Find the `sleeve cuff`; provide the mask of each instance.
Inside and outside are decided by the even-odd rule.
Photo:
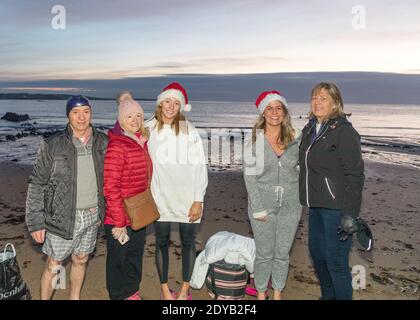
[[[126,227],[126,226],[125,222],[118,222],[114,221],[114,227],[120,228],[125,227]]]
[[[262,211],[254,213],[253,212],[253,217],[256,218],[261,218],[267,216],[268,214],[266,210]]]
[[[195,193],[194,196],[194,201],[199,202],[204,202],[204,194],[200,193]]]
[[[45,224],[41,224],[37,225],[29,225],[27,226],[28,228],[29,233],[31,233],[46,229]]]

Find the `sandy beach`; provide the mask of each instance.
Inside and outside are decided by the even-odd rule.
[[[420,281],[420,217],[419,213],[420,201],[418,196],[420,171],[415,168],[380,163],[366,160],[366,180],[361,214],[371,226],[375,237],[375,249],[369,254],[362,252],[354,243],[351,255],[351,266],[363,266],[366,276],[366,289],[354,290],[354,299],[420,299],[419,285]],[[39,298],[40,278],[45,259],[40,249],[31,239],[24,222],[27,181],[32,167],[11,163],[2,163],[0,167],[1,176],[0,193],[0,249],[8,242],[13,242],[17,250],[17,256],[23,277],[30,289],[34,300]],[[252,237],[251,230],[247,214],[247,196],[241,172],[236,169],[216,169],[209,168],[209,184],[205,201],[205,210],[196,245],[198,250],[203,248],[208,238],[216,232],[224,230]],[[320,295],[319,286],[310,261],[307,243],[307,212],[304,210],[291,255],[291,266],[284,297],[289,300],[302,299],[318,299]],[[95,255],[90,260],[81,299],[92,299],[101,300],[108,299],[105,281],[105,262],[106,254],[105,239],[100,235]],[[143,279],[140,287],[142,296],[147,300],[160,299],[159,282],[154,260],[155,242],[152,227],[148,227],[143,265]],[[181,276],[180,240],[177,232],[173,232],[170,250],[170,287],[177,290]],[[192,291],[194,299],[210,299],[205,287]],[[57,290],[53,299],[67,299],[69,293],[68,282],[65,290]],[[70,262],[65,264],[68,274]]]

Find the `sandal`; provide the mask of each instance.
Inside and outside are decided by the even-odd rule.
[[[187,296],[185,300],[193,300],[192,297],[192,295],[190,291],[189,291]],[[182,299],[178,299],[176,300],[180,300]]]
[[[178,295],[177,292],[176,292],[171,289],[169,289],[169,290],[171,294],[172,298],[176,300]],[[161,290],[161,300],[165,300],[163,298],[163,294]]]

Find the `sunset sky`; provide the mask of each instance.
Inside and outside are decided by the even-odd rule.
[[[211,1],[175,0],[143,1],[125,0],[53,1],[45,0],[31,1],[1,0],[0,5],[0,81],[20,81],[54,79],[115,79],[129,77],[145,77],[172,74],[234,74],[321,71],[371,71],[420,74],[420,2],[416,0],[406,1],[338,1],[240,0],[215,0]],[[50,23],[55,15],[50,10],[58,3],[66,8],[66,30],[54,30]],[[365,29],[354,28],[356,16],[351,9],[356,5],[362,5],[366,14]]]

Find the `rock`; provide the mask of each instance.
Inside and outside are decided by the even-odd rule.
[[[6,140],[12,141],[16,141],[16,137],[12,135],[6,135]]]
[[[45,139],[46,138],[54,134],[60,130],[54,130],[52,131],[47,131],[42,133],[42,135]]]
[[[34,135],[38,135],[38,129],[32,126],[30,127],[28,127],[23,130],[22,133],[25,136],[29,136],[29,135],[33,136]]]
[[[14,122],[21,122],[25,121],[30,120],[30,118],[28,114],[23,115],[15,114],[17,113],[8,112],[0,119]]]

